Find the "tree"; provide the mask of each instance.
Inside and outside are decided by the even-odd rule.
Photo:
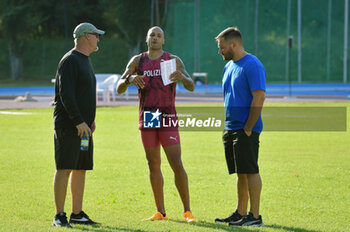
[[[11,77],[13,81],[23,77],[23,58],[25,51],[27,40],[35,38],[40,38],[63,37],[66,32],[66,37],[71,38],[74,27],[79,23],[88,21],[92,22],[98,27],[104,25],[102,13],[105,7],[97,0],[11,0],[0,0],[0,31],[3,38],[7,41],[11,68]],[[69,20],[65,21],[63,15],[66,15]]]
[[[72,39],[72,32],[77,24],[83,22],[92,22],[96,27],[105,29],[108,37],[120,37],[128,43],[129,47],[129,56],[139,53],[141,49],[146,49],[145,38],[148,29],[151,25],[151,3],[153,3],[153,17],[156,16],[156,23],[163,28],[166,22],[168,0],[159,0],[155,1],[147,0],[78,0],[0,0],[0,37],[4,38],[7,42],[11,69],[11,77],[13,81],[23,77],[23,58],[26,51],[26,44],[28,40],[35,39],[45,39],[65,36],[66,40]]]
[[[104,13],[104,18],[108,27],[107,31],[114,32],[114,36],[120,36],[128,42],[129,46],[129,55],[130,57],[136,54],[140,53],[140,50],[145,48],[146,46],[144,42],[147,31],[151,26],[151,3],[155,1],[147,0],[122,0],[116,1],[108,0],[104,0],[102,4],[106,6],[106,10]],[[156,10],[154,13],[157,19],[155,23],[159,26],[164,27],[166,21],[168,0],[156,0],[155,5]],[[159,11],[162,7],[163,13],[160,21]]]
[[[9,53],[11,69],[11,77],[13,81],[23,76],[23,56],[25,48],[25,44],[28,39],[33,35],[40,30],[39,26],[46,18],[42,12],[36,10],[37,6],[43,1],[8,0],[2,0],[0,3],[0,29],[4,38],[5,38],[8,44]]]

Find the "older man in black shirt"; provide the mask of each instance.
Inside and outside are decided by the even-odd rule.
[[[81,23],[75,29],[73,33],[75,47],[63,56],[58,66],[55,85],[55,106],[53,119],[55,132],[54,137],[55,151],[56,171],[54,179],[54,193],[56,208],[56,214],[53,222],[53,226],[60,226],[71,227],[70,223],[87,224],[98,224],[89,218],[82,210],[86,170],[93,170],[93,143],[92,134],[96,127],[95,123],[96,103],[96,80],[89,56],[93,52],[98,50],[97,44],[100,36],[105,32],[97,29],[94,25],[87,23]],[[68,223],[64,210],[64,205],[66,196],[68,180],[71,173],[72,213]],[[81,150],[81,142],[82,138],[88,139],[88,146]]]

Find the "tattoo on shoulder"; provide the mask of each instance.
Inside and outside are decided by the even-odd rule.
[[[181,62],[182,63],[181,59],[177,56],[172,54],[170,54],[169,59],[176,59],[176,60],[177,63]]]
[[[169,59],[176,59],[176,65],[177,69],[184,69],[184,65],[182,61],[178,56],[171,54],[170,53]]]
[[[125,79],[126,77],[135,73],[137,69],[141,55],[142,54],[138,55],[137,55],[131,58],[127,65],[126,69],[123,75],[122,75],[121,79]]]
[[[141,56],[141,54],[139,55],[135,55],[134,58],[133,56],[129,62],[129,65],[127,66],[138,66]]]

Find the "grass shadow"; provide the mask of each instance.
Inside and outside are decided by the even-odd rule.
[[[224,231],[234,231],[241,232],[254,229],[258,227],[232,227],[230,227],[226,224],[222,224],[211,222],[201,221],[197,221],[199,222],[194,222],[189,225],[207,228],[223,230]],[[266,228],[281,229],[288,231],[295,232],[320,232],[317,230],[312,230],[301,228],[284,226],[275,224],[269,225],[264,224],[266,225],[262,228]],[[182,224],[188,224],[187,222],[178,220],[169,219],[169,221]]]
[[[107,226],[102,225],[98,226],[86,225],[87,226],[78,225],[80,226],[75,226],[72,228],[77,229],[78,229],[82,231],[100,232],[104,232],[119,231],[137,232],[148,232],[150,231],[139,229],[134,229],[119,227]]]
[[[245,228],[241,227],[230,227],[226,224],[213,223],[204,221],[201,221],[193,222],[189,224],[188,222],[180,220],[169,219],[169,221],[182,224],[188,224],[192,226],[204,227],[205,228],[218,229],[226,231],[235,231],[240,232],[247,231]]]
[[[265,225],[265,227],[270,228],[278,229],[282,229],[287,231],[298,232],[319,232],[319,230],[311,230],[302,228],[292,227],[280,225],[274,224],[270,224],[272,225]]]

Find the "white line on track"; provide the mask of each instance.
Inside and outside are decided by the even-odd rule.
[[[26,112],[12,112],[4,111],[0,111],[0,114],[11,115],[31,115],[34,113]]]

